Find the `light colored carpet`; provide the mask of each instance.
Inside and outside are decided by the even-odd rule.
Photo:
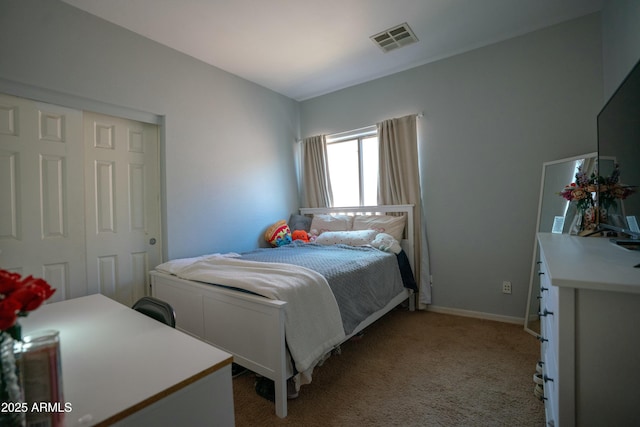
[[[288,418],[280,419],[275,415],[273,403],[257,395],[254,390],[254,374],[248,373],[233,380],[236,426],[245,426],[448,426],[544,426],[544,406],[533,394],[533,376],[539,355],[539,342],[518,325],[426,312],[411,312],[397,309],[369,327],[361,339],[342,344],[342,354],[333,356],[315,371],[312,383],[301,388],[299,398],[289,401]]]

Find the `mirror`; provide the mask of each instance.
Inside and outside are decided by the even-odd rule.
[[[559,196],[559,192],[568,184],[574,181],[578,166],[590,175],[595,169],[597,158],[597,152],[587,154],[544,163],[542,169],[541,186],[536,228],[536,232],[550,232],[575,234],[577,226],[577,219],[575,204],[570,202]],[[538,314],[539,308],[539,288],[538,261],[539,257],[538,253],[537,236],[534,240],[533,258],[524,325],[525,330],[535,336],[540,334],[540,323]]]

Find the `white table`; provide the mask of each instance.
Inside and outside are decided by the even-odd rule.
[[[132,426],[148,425],[161,426],[189,425],[234,426],[234,418],[231,373],[231,355],[135,311],[100,294],[44,305],[20,320],[25,336],[37,330],[54,329],[60,332],[64,401],[72,406],[72,411],[65,414],[65,426],[113,425]]]

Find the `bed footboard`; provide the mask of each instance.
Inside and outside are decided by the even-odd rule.
[[[284,322],[284,309],[286,302],[275,300],[192,281],[189,281],[154,271],[150,273],[151,277],[152,295],[171,304],[176,312],[176,328],[232,354],[235,362],[275,382],[276,414],[283,419],[287,414],[287,373]]]

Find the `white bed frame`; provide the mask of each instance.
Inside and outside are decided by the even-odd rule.
[[[258,374],[273,380],[275,385],[275,413],[283,419],[287,414],[287,379],[292,375],[291,366],[287,361],[288,353],[285,342],[284,317],[284,308],[287,303],[283,301],[273,300],[251,294],[183,279],[156,271],[151,271],[152,295],[170,303],[176,312],[176,327],[183,331],[232,354],[235,362]],[[405,229],[405,238],[401,244],[407,255],[412,266],[416,264],[413,258],[413,205],[391,205],[383,206],[339,208],[306,208],[300,209],[301,214],[341,213],[353,215],[358,214],[377,214],[400,213],[407,215],[407,225]],[[382,309],[371,315],[356,327],[352,334],[346,337],[345,341],[357,334],[387,313],[403,301],[409,299],[411,311],[415,307],[413,291],[404,289]]]

